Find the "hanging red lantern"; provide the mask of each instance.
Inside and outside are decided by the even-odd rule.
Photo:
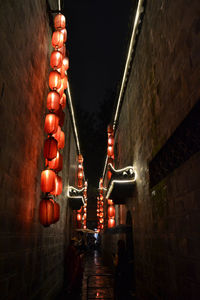
[[[85,224],[83,227],[83,229],[86,229],[87,228]]]
[[[66,21],[65,16],[60,13],[58,14],[54,17],[54,25],[55,29],[60,30],[65,28],[66,26]]]
[[[53,112],[59,109],[60,99],[60,95],[55,91],[51,91],[48,93],[47,100],[47,109],[51,111],[52,112]]]
[[[108,220],[108,228],[112,228],[115,227],[115,219],[111,218],[109,219]]]
[[[58,129],[59,119],[57,115],[52,113],[51,114],[47,114],[45,118],[45,122],[44,129],[47,134],[52,134],[56,133],[57,129]]]
[[[77,213],[79,213],[79,215],[82,211],[82,206],[78,211],[77,209]]]
[[[55,187],[53,191],[51,192],[50,193],[55,196],[57,196],[61,194],[62,192],[62,178],[60,176],[56,175],[55,178]]]
[[[100,195],[100,201],[103,201],[104,198],[103,195]]]
[[[103,212],[103,207],[102,206],[99,208],[100,212]]]
[[[77,216],[77,220],[78,222],[81,221],[81,217],[82,219],[81,214],[78,213]]]
[[[113,200],[109,199],[107,199],[108,205],[114,205],[114,204]]]
[[[49,86],[52,90],[56,90],[60,88],[61,86],[61,76],[59,72],[54,70],[55,71],[51,71],[49,75]]]
[[[50,137],[45,140],[44,147],[44,152],[43,150],[44,158],[45,158],[49,160],[51,160],[55,158],[56,158],[58,146],[58,144],[57,140],[50,136]]]
[[[67,57],[66,56],[63,60],[63,66],[66,72],[69,68],[69,58]]]
[[[63,57],[66,57],[66,47],[64,43],[63,46],[62,46],[57,50],[60,51],[62,53]]]
[[[58,149],[63,149],[65,145],[65,133],[62,131],[61,130],[60,137],[60,138],[58,142]]]
[[[88,212],[87,211],[87,208],[85,206],[84,208],[84,213]]]
[[[61,155],[58,150],[56,156],[56,157],[50,161],[48,163],[47,161],[47,166],[48,164],[49,168],[54,170],[58,168],[59,164],[59,159]]]
[[[55,171],[49,170],[44,170],[43,172],[42,170],[41,177],[41,188],[42,192],[47,193],[49,193],[53,191],[55,187],[55,176],[56,176],[54,172]]]
[[[59,142],[61,133],[61,128],[58,124],[58,128],[56,132],[56,133],[53,134],[53,136],[57,141],[58,142]]]
[[[83,215],[84,220],[86,220],[87,216],[87,214],[85,212]]]
[[[64,44],[67,40],[67,31],[65,27],[64,29],[60,30],[63,34],[64,42]]]
[[[55,223],[59,220],[60,216],[60,205],[56,202],[54,200],[54,211],[53,209],[54,212],[53,223]]]
[[[107,150],[107,154],[108,156],[112,156],[114,153],[114,151],[113,146],[108,146]]]
[[[59,110],[58,110],[54,113],[58,116],[59,120],[59,125],[62,127],[64,124],[65,114],[62,109],[61,105],[60,104]]]
[[[108,217],[111,218],[115,217],[115,207],[113,206],[109,206],[108,209]]]
[[[78,173],[78,179],[81,180],[83,179],[83,170],[79,170]]]
[[[63,79],[62,79],[64,90],[66,90],[68,86],[68,77],[65,75]]]
[[[51,225],[53,221],[54,211],[54,206],[50,199],[46,198],[45,198],[41,200],[39,208],[39,218],[40,222],[43,226],[47,227]]]
[[[83,157],[80,153],[78,156],[78,161],[80,164],[83,163]]]
[[[59,89],[57,89],[58,94],[59,92],[60,97],[62,97],[64,92],[63,78],[62,80],[61,78],[61,85]]]
[[[57,51],[53,51],[51,54],[50,60],[50,64],[53,69],[59,69],[62,65],[63,60],[63,56],[61,52]]]
[[[62,96],[60,99],[60,104],[63,110],[65,108],[66,104],[66,96],[64,92]]]
[[[78,188],[82,188],[83,186],[83,184],[82,179],[78,179]]]
[[[104,219],[102,218],[99,219],[100,224],[102,224],[104,221]]]
[[[64,44],[64,36],[62,32],[60,31],[55,31],[54,33],[53,31],[52,40],[52,45],[55,49],[60,50],[60,48],[62,48]],[[61,50],[60,52],[63,54]]]
[[[110,123],[107,128],[107,132],[108,134],[112,134],[113,132],[113,127]]]
[[[108,146],[113,146],[114,142],[114,138],[113,135],[110,135],[108,138]]]
[[[110,180],[112,176],[112,175],[111,171],[107,171],[107,176],[108,180]]]
[[[99,217],[102,218],[103,218],[104,215],[102,211],[100,214],[99,212]]]

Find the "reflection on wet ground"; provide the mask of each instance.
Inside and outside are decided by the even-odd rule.
[[[76,300],[99,299],[103,300],[110,299],[114,299],[113,282],[113,277],[111,274],[111,270],[103,264],[102,257],[98,251],[93,251],[95,252],[86,253],[84,259],[84,269],[82,285],[82,290],[78,291],[74,291],[73,293],[69,294],[65,290],[59,300],[71,299]]]

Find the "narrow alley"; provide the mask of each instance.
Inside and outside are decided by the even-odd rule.
[[[92,299],[133,300],[200,300],[200,122],[200,1],[164,0],[157,1],[147,0],[33,0],[7,0],[0,2],[0,158],[0,184],[1,188],[0,217],[0,300],[88,300]]]

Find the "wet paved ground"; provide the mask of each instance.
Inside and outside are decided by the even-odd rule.
[[[78,290],[70,294],[67,293],[67,291],[63,291],[63,293],[59,299],[60,300],[70,299],[77,300],[102,299],[100,300],[107,299],[114,299],[113,284],[113,277],[109,268],[104,265],[100,254],[96,250],[86,254],[84,260],[84,271],[82,284],[82,288],[79,292]]]

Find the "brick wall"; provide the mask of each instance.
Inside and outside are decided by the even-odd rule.
[[[0,180],[1,190],[0,213],[0,281],[1,299],[52,299],[59,291],[63,283],[64,261],[65,250],[70,236],[70,219],[71,213],[67,204],[66,193],[66,188],[70,180],[69,175],[73,176],[69,169],[74,157],[69,153],[76,153],[75,143],[71,143],[73,135],[68,111],[66,109],[66,119],[64,128],[66,135],[66,146],[64,152],[64,167],[61,175],[63,179],[63,192],[59,199],[61,210],[60,221],[48,228],[44,228],[39,224],[38,211],[41,194],[40,187],[40,177],[41,171],[44,167],[43,149],[44,139],[44,123],[46,98],[48,91],[49,58],[52,50],[51,45],[51,30],[49,26],[49,19],[45,1],[20,1],[5,1],[0,4],[0,36],[1,40],[0,55],[0,125],[1,129],[0,140],[0,163],[1,169]],[[52,8],[57,8],[57,1],[49,1]]]
[[[119,150],[116,154],[116,167],[121,168],[131,164],[135,166],[137,173],[137,179],[135,196],[127,200],[125,210],[129,209],[132,213],[135,250],[136,278],[138,299],[196,299],[200,292],[200,279],[198,275],[200,270],[199,260],[200,256],[199,231],[200,224],[198,199],[200,195],[199,185],[200,169],[199,164],[200,156],[198,152],[178,168],[174,170],[165,178],[150,190],[149,183],[149,163],[162,147],[191,110],[200,97],[199,81],[200,75],[200,23],[199,19],[200,9],[199,1],[164,1],[146,1],[145,14],[129,78],[115,139]]]

